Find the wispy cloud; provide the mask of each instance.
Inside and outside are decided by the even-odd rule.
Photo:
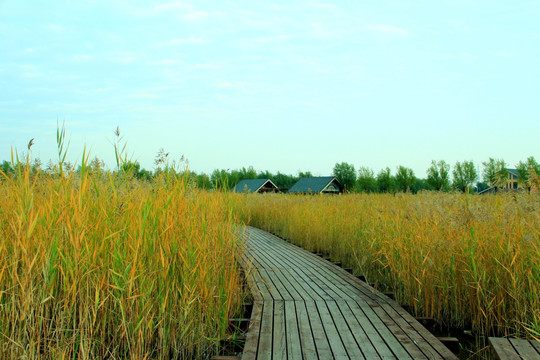
[[[115,62],[127,64],[132,62],[137,59],[136,58],[136,57],[132,55],[127,55],[125,56],[121,56],[113,57],[111,60]]]
[[[178,61],[171,59],[163,59],[161,60],[156,61],[152,62],[149,62],[148,65],[159,66],[164,66],[173,65],[179,63]]]
[[[370,31],[384,34],[405,36],[410,35],[410,31],[404,28],[396,26],[383,24],[369,24],[364,26],[365,29]]]
[[[90,55],[86,54],[76,54],[78,55],[74,55],[70,58],[73,60],[80,61],[88,60],[92,57]]]
[[[201,44],[206,42],[205,40],[201,38],[189,37],[187,38],[174,38],[170,40],[169,40],[168,44],[172,45],[181,44]]]
[[[139,99],[144,98],[153,98],[151,99],[159,98],[160,96],[156,94],[150,93],[145,93],[141,94],[134,94],[127,97],[132,98]]]
[[[178,1],[174,1],[174,2],[167,3],[154,6],[154,9],[160,11],[175,9],[192,9],[193,7],[191,4],[183,2]]]
[[[200,20],[205,18],[209,16],[210,15],[208,12],[202,11],[193,11],[183,15],[184,19],[194,21]]]

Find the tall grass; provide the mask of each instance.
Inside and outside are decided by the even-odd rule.
[[[339,260],[381,287],[394,291],[399,301],[412,305],[416,313],[433,317],[447,325],[474,329],[479,332],[506,335],[524,334],[534,337],[540,337],[540,230],[540,196],[524,194],[488,196],[479,196],[458,194],[376,195],[322,196],[251,195],[238,196],[246,222],[281,235],[308,249],[328,253],[334,260]]]
[[[84,152],[81,172],[65,171],[60,160],[59,174],[55,175],[32,173],[28,158],[20,162],[14,157],[15,175],[0,174],[0,347],[0,358],[51,359],[128,359],[205,358],[216,352],[219,341],[226,334],[227,318],[236,315],[242,301],[239,267],[235,259],[238,249],[235,219],[226,194],[211,194],[191,189],[185,178],[166,174],[152,182],[141,182],[131,179],[128,174],[116,174],[91,171],[85,166],[89,156]],[[58,147],[61,161],[65,150]]]

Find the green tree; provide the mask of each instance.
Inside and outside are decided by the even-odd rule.
[[[220,170],[216,169],[212,172],[211,176],[211,180],[213,185],[214,190],[226,191],[230,190],[232,187],[230,179],[230,173],[226,170]]]
[[[453,182],[452,184],[455,189],[460,191],[469,193],[470,192],[478,177],[473,161],[464,161],[462,162],[456,162],[456,163],[452,172],[453,176]]]
[[[10,163],[4,160],[0,166],[0,170],[7,176],[7,175],[15,173],[14,172],[14,170]]]
[[[299,178],[291,175],[283,174],[279,172],[271,178],[272,182],[282,191],[288,190],[289,189],[297,182]]]
[[[501,159],[496,159],[490,158],[489,161],[482,163],[484,167],[483,170],[483,179],[485,182],[490,184],[490,186],[496,189],[500,187],[504,187],[507,183],[508,175],[507,167],[505,161]]]
[[[367,167],[360,167],[358,171],[357,184],[358,191],[363,192],[371,193],[377,191],[377,181],[374,174],[373,170]]]
[[[271,179],[275,176],[272,173],[267,170],[266,171],[262,171],[257,174],[257,178],[260,179]]]
[[[395,177],[396,186],[399,191],[408,192],[410,191],[416,180],[413,170],[400,165],[397,170]]]
[[[300,171],[298,173],[298,178],[297,176],[298,180],[300,178],[306,178],[313,177],[312,173],[309,171],[304,172]]]
[[[539,175],[540,173],[540,164],[536,161],[534,157],[530,156],[525,162],[520,161],[516,166],[516,169],[518,173],[518,183],[525,188],[530,191],[532,185],[531,180],[534,174]]]
[[[433,160],[430,166],[427,171],[427,183],[431,189],[439,191],[448,191],[450,187],[450,180],[449,176],[450,170],[450,165],[443,160],[436,162],[438,161]]]
[[[384,193],[393,192],[395,189],[395,182],[394,178],[391,174],[391,170],[387,167],[388,168],[383,169],[378,173],[376,179],[378,191]]]
[[[356,172],[354,166],[345,162],[340,163],[336,163],[333,170],[333,175],[335,176],[346,192],[353,190],[356,182]]]
[[[210,178],[207,174],[203,173],[201,174],[196,174],[195,177],[195,183],[197,187],[197,188],[201,189],[208,190],[212,188],[212,182]]]

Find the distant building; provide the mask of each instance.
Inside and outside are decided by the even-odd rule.
[[[519,188],[518,181],[518,173],[516,169],[506,169],[508,172],[507,182],[505,187],[502,188],[506,189],[517,189]]]
[[[522,189],[518,182],[518,173],[516,169],[510,169],[506,168],[507,172],[506,184],[504,186],[496,188],[493,183],[490,183],[490,188],[484,190],[478,193],[479,194],[495,193],[497,188],[499,190],[506,191],[517,190]]]
[[[235,187],[232,191],[239,193],[256,193],[275,192],[279,192],[277,186],[269,179],[251,179],[247,180],[241,180]]]
[[[297,182],[289,189],[288,193],[293,193],[302,194],[300,193],[309,194],[325,193],[334,194],[338,194],[343,192],[343,188],[335,176],[328,176],[326,177],[316,177],[302,178]]]

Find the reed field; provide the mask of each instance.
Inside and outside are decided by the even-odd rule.
[[[379,289],[393,291],[401,304],[409,304],[417,314],[431,317],[448,326],[474,330],[480,334],[514,335],[540,338],[540,197],[536,194],[505,194],[485,196],[441,193],[422,193],[417,195],[405,194],[362,194],[335,196],[292,196],[273,194],[238,195],[244,221],[249,224],[275,233],[307,249],[327,254],[377,285]]]
[[[218,351],[219,340],[226,335],[227,319],[238,315],[244,297],[237,258],[238,244],[237,227],[230,194],[208,193],[192,189],[184,177],[163,175],[149,182],[132,180],[127,174],[93,172],[83,166],[80,172],[64,172],[54,175],[32,172],[28,162],[16,165],[14,175],[0,174],[0,347],[0,359],[135,359],[208,358]],[[88,161],[83,154],[83,165]]]

